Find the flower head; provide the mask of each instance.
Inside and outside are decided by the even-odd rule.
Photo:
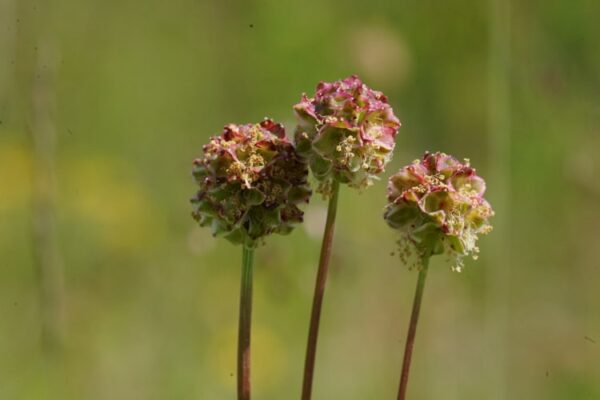
[[[476,259],[478,252],[477,242],[479,235],[489,233],[492,228],[487,220],[494,214],[490,205],[483,197],[486,188],[484,180],[476,174],[475,169],[471,167],[467,159],[463,164],[451,156],[439,152],[431,154],[426,152],[422,159],[402,168],[388,180],[388,203],[384,216],[388,224],[402,233],[400,255],[405,262],[418,267],[432,255],[446,254],[453,263],[453,269],[459,271],[463,268],[463,257],[470,255]],[[408,259],[415,260],[412,264]]]
[[[294,224],[302,222],[303,212],[298,208],[298,204],[308,202],[311,192],[307,182],[308,168],[303,158],[299,157],[293,145],[286,139],[284,127],[266,118],[259,124],[236,125],[232,124],[226,126],[220,136],[212,137],[209,143],[203,146],[203,157],[194,160],[193,175],[200,188],[196,195],[191,199],[194,209],[192,214],[201,226],[210,226],[214,236],[223,236],[232,242],[252,246],[256,245],[258,240],[272,233],[287,234],[293,229]]]
[[[395,143],[395,137],[400,126],[400,122],[389,105],[386,96],[369,88],[355,75],[332,83],[320,82],[313,99],[303,95],[301,102],[293,106],[298,119],[295,136],[298,152],[309,159],[310,167],[314,175],[321,183],[319,191],[327,195],[334,179],[355,188],[364,188],[370,185],[377,175],[384,171],[385,165],[391,158]]]

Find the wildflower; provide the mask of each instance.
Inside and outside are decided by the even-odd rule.
[[[339,182],[360,189],[370,186],[377,175],[384,171],[385,165],[390,161],[400,123],[389,104],[385,95],[368,87],[355,75],[348,78],[330,83],[322,82],[317,85],[315,97],[309,98],[304,94],[301,102],[294,106],[298,121],[295,136],[298,152],[308,158],[311,170],[320,184],[318,191],[328,197],[331,195],[333,182]]]
[[[354,188],[363,189],[371,185],[391,158],[395,143],[395,137],[400,125],[384,95],[367,87],[356,75],[332,83],[322,82],[318,84],[314,98],[303,95],[301,102],[293,107],[298,118],[298,123],[295,133],[295,140],[298,152],[307,159],[312,173],[319,182],[317,191],[329,200],[327,216],[324,232],[315,287],[309,332],[303,382],[302,399],[307,400],[311,399],[320,318],[332,247],[340,183]]]
[[[311,192],[307,182],[308,168],[306,162],[297,153],[293,145],[286,139],[284,127],[266,118],[259,124],[227,125],[220,136],[212,137],[209,143],[203,147],[203,157],[194,160],[193,175],[200,189],[191,201],[194,207],[193,216],[201,226],[210,226],[214,236],[223,236],[231,242],[251,247],[255,246],[259,240],[272,233],[286,234],[292,230],[295,224],[302,222],[303,213],[297,205],[308,202]]]
[[[478,176],[467,159],[462,163],[451,156],[439,152],[431,154],[426,152],[422,159],[402,168],[388,180],[388,204],[385,210],[384,218],[391,227],[400,231],[402,236],[399,241],[401,259],[411,266],[421,267],[431,255],[445,254],[451,263],[453,270],[460,271],[463,267],[463,257],[471,255],[475,260],[479,251],[477,241],[480,235],[489,233],[492,228],[488,220],[494,213],[490,205],[483,197],[486,188],[484,180]]]

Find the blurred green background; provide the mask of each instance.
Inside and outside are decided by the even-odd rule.
[[[359,1],[109,0],[0,0],[0,399],[233,399],[241,250],[195,226],[188,200],[196,190],[190,172],[192,159],[201,154],[201,145],[227,123],[257,121],[268,115],[293,128],[292,106],[320,80],[336,80],[356,72],[369,85],[386,93],[402,123],[394,158],[382,181],[363,193],[342,188],[331,275],[325,300],[313,399],[393,399],[396,395],[405,336],[416,277],[393,257],[395,234],[381,220],[387,176],[428,149],[468,158],[488,182],[488,196],[497,211],[494,232],[480,241],[482,257],[459,274],[434,262],[427,283],[409,390],[412,399],[600,399],[600,209],[600,95],[600,2],[583,0],[531,1]],[[306,211],[306,223],[287,237],[273,237],[257,252],[253,336],[253,394],[256,399],[285,400],[299,398],[310,307],[326,203],[315,195]],[[44,324],[43,314],[56,309],[63,303],[64,313]],[[62,350],[52,347],[52,337],[65,340]],[[42,267],[52,271],[48,280],[40,280]]]

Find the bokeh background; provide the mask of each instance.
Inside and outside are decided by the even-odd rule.
[[[600,2],[581,0],[397,1],[157,0],[0,0],[0,399],[150,399],[233,399],[241,250],[195,226],[188,201],[195,189],[190,173],[192,159],[200,155],[202,144],[226,123],[257,121],[268,115],[293,128],[292,105],[321,80],[334,80],[356,73],[369,85],[386,93],[402,123],[394,158],[383,180],[363,193],[342,188],[330,281],[325,300],[314,392],[314,399],[395,399],[406,330],[416,278],[393,255],[395,235],[382,221],[386,176],[429,149],[469,158],[488,182],[488,197],[496,209],[495,232],[481,240],[482,257],[459,274],[435,262],[428,278],[409,391],[413,399],[600,399],[600,178],[600,95]],[[255,399],[287,400],[299,397],[311,300],[326,203],[315,195],[306,211],[306,223],[287,237],[273,237],[257,252],[253,338],[253,389]]]

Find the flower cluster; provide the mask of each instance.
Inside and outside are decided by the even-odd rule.
[[[295,224],[302,222],[303,212],[298,208],[298,204],[308,202],[311,192],[307,182],[308,168],[305,160],[297,154],[293,145],[286,139],[284,127],[268,119],[258,124],[236,125],[227,125],[220,136],[212,137],[209,143],[203,147],[203,157],[194,161],[193,175],[200,189],[191,201],[194,207],[193,216],[201,226],[210,226],[214,236],[222,235],[233,243],[255,246],[260,239],[271,233],[285,234],[290,232]]]
[[[412,266],[421,266],[431,255],[446,254],[452,263],[453,270],[461,271],[464,257],[470,255],[476,258],[479,250],[476,244],[479,234],[487,234],[492,228],[487,220],[494,214],[490,205],[483,197],[486,188],[484,180],[478,176],[467,160],[463,163],[444,153],[426,153],[421,160],[416,160],[410,165],[404,167],[390,178],[388,186],[388,203],[384,216],[388,224],[402,233],[400,240],[400,255],[404,262]]]
[[[391,158],[395,143],[395,137],[400,126],[400,122],[389,105],[386,96],[369,88],[356,75],[331,83],[322,82],[318,84],[314,99],[303,95],[301,102],[293,107],[298,119],[295,137],[298,152],[308,158],[311,170],[320,184],[318,191],[327,195],[334,180],[347,184],[352,187],[361,189],[371,185],[374,178],[383,171],[386,164]]]

